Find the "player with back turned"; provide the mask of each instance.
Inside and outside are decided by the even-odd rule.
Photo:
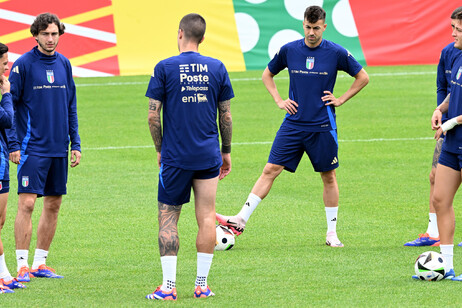
[[[226,68],[221,61],[198,54],[198,46],[204,39],[206,25],[203,17],[197,14],[188,14],[180,21],[177,39],[180,54],[161,61],[155,67],[146,95],[149,99],[149,124],[152,137],[157,153],[157,161],[160,168],[158,188],[158,219],[159,225],[158,242],[164,282],[152,293],[145,298],[159,300],[177,300],[176,277],[177,256],[179,248],[178,223],[182,205],[189,202],[192,187],[194,194],[196,219],[199,228],[196,240],[197,258],[197,273],[194,292],[194,298],[208,297],[214,295],[207,284],[207,279],[212,261],[216,239],[215,222],[215,202],[218,180],[224,178],[231,170],[231,145],[232,123],[230,108],[230,100],[234,95]],[[218,115],[222,147],[220,152],[217,116]],[[161,107],[163,110],[161,122]]]

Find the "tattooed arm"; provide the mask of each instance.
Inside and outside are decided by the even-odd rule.
[[[160,256],[176,256],[178,252],[179,248],[179,239],[177,226],[182,207],[181,205],[177,206],[167,205],[158,201],[158,216],[159,228],[158,241]]]
[[[154,143],[157,154],[157,158],[158,166],[160,167],[161,156],[162,134],[162,128],[160,114],[162,106],[162,102],[151,98],[149,98],[149,107],[148,120],[150,132]]]
[[[231,150],[232,128],[232,118],[230,108],[230,99],[225,101],[219,102],[218,106],[219,116],[219,124],[220,132],[222,143],[222,148],[221,150],[222,154],[223,164],[220,171],[219,179],[222,179],[231,172],[231,155],[230,157]]]

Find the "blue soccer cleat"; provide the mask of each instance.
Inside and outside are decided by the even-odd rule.
[[[440,246],[440,238],[438,237],[436,238],[430,237],[428,233],[424,233],[426,234],[419,234],[419,237],[415,240],[405,243],[404,246],[431,246],[435,247],[436,246]]]
[[[5,281],[4,279],[0,279],[0,284],[2,284],[10,289],[13,289],[26,288],[26,286],[18,281],[16,278],[13,278],[13,279],[9,281]]]
[[[31,277],[44,278],[64,278],[63,276],[55,274],[55,270],[49,267],[44,264],[42,264],[36,269],[32,269],[29,273],[33,276]]]
[[[461,242],[457,245],[460,247],[462,247],[462,242]]]
[[[147,300],[148,299],[155,300],[171,300],[176,301],[177,299],[177,295],[176,288],[173,288],[170,292],[164,291],[161,290],[161,286],[160,286],[156,288],[156,289],[153,293],[146,295]]]
[[[34,276],[32,276],[30,275],[30,271],[28,267],[26,266],[22,266],[18,272],[17,274],[17,278],[16,278],[18,282],[24,283],[26,282],[30,282],[30,278]]]
[[[447,279],[450,280],[454,278],[455,277],[455,273],[453,269],[451,269],[447,272],[446,272],[443,278],[443,279]]]
[[[194,297],[197,298],[203,298],[213,296],[215,295],[210,289],[208,285],[205,289],[200,288],[202,287],[200,286],[196,286],[194,293]]]
[[[7,293],[15,293],[15,292],[7,287],[0,283],[0,294]]]

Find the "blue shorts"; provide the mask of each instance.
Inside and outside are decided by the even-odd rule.
[[[9,179],[8,181],[2,180],[4,181],[0,181],[0,194],[8,193],[9,191]]]
[[[284,166],[286,170],[294,173],[305,151],[311,162],[313,167],[316,172],[325,172],[335,169],[339,166],[338,157],[338,146],[336,130],[325,132],[307,132],[293,129],[282,124],[278,132],[272,146],[270,154],[268,159],[268,163]]]
[[[209,179],[219,176],[221,165],[219,166],[204,170],[187,170],[163,164],[162,163],[159,173],[158,196],[158,201],[168,205],[181,205],[189,202],[191,193],[192,184],[194,179]]]
[[[453,152],[448,152],[443,149],[439,157],[438,162],[440,164],[448,167],[453,169],[457,171],[461,171],[462,169],[462,154],[452,153]]]
[[[28,193],[37,194],[38,197],[45,196],[58,196],[66,194],[67,190],[68,164],[68,157],[44,157],[29,155],[25,155],[21,152],[21,158],[17,173],[18,183],[18,193]]]

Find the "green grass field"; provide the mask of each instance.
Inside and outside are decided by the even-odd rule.
[[[340,145],[338,179],[340,190],[340,209],[337,230],[345,248],[334,249],[324,245],[326,227],[321,181],[305,156],[295,174],[284,172],[276,181],[271,192],[254,213],[232,251],[216,252],[208,281],[216,296],[205,300],[194,300],[193,289],[196,273],[195,237],[197,230],[192,203],[184,206],[180,221],[180,250],[178,258],[177,287],[179,297],[175,307],[188,307],[193,305],[251,307],[376,307],[459,306],[457,296],[462,285],[455,282],[423,282],[411,280],[415,258],[429,248],[402,247],[404,243],[426,231],[428,216],[429,174],[434,146],[430,118],[436,103],[435,66],[406,66],[402,67],[369,67],[370,83],[362,92],[337,110]],[[77,79],[79,120],[83,151],[81,165],[69,172],[68,195],[64,198],[57,231],[47,263],[66,278],[59,280],[33,279],[26,289],[0,296],[1,307],[66,307],[70,306],[113,307],[132,307],[173,304],[150,302],[143,297],[163,281],[157,244],[157,169],[154,149],[147,125],[148,101],[144,96],[150,76]],[[217,211],[226,215],[237,214],[266,162],[272,141],[284,115],[273,102],[260,80],[261,72],[230,73],[236,96],[232,101],[233,129],[232,173],[218,184]],[[13,274],[16,269],[13,227],[17,206],[15,166],[11,166],[12,182],[6,223],[2,233],[8,267]],[[34,232],[29,259],[31,264],[35,247],[35,231],[42,205],[40,200],[33,215]],[[353,79],[340,74],[335,92],[337,96],[348,88]],[[288,74],[281,73],[277,80],[280,93],[287,96]],[[456,274],[462,273],[462,248],[454,247]],[[455,196],[456,219],[462,219],[460,196]],[[459,227],[455,236],[455,244],[462,240],[462,231]]]

